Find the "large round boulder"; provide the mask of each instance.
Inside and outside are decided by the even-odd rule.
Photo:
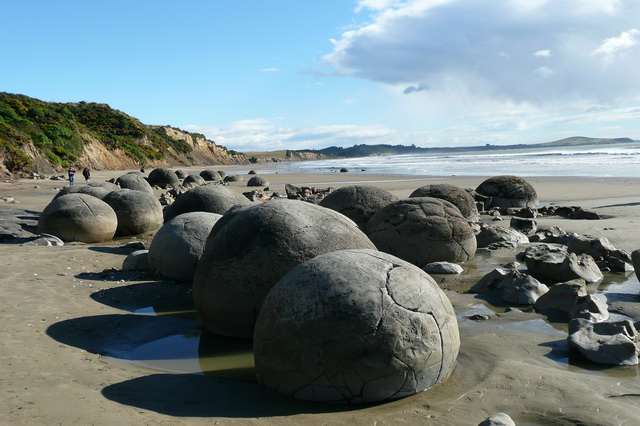
[[[208,169],[201,171],[199,175],[206,181],[218,181],[222,180],[221,176],[220,175],[216,170],[211,169]]]
[[[363,229],[371,217],[382,208],[394,201],[399,200],[396,196],[383,189],[369,185],[353,185],[340,188],[332,192],[319,202],[320,206],[329,208],[343,214],[351,219],[362,229]]]
[[[248,188],[249,187],[261,187],[268,186],[269,184],[268,180],[262,176],[258,175],[251,177],[247,183]]]
[[[121,189],[117,191],[113,191],[103,199],[116,213],[118,220],[118,224],[116,232],[116,236],[137,235],[149,231],[157,229],[162,226],[163,222],[162,207],[159,201],[152,195],[146,192],[126,189]]]
[[[180,180],[174,171],[167,168],[156,168],[150,172],[147,178],[148,181],[151,186],[157,186],[164,189],[170,188],[174,188],[180,184]]]
[[[258,380],[268,387],[300,399],[333,403],[370,403],[402,398],[428,389],[447,378],[453,370],[460,346],[456,315],[450,302],[430,276],[415,266],[385,253],[369,250],[345,250],[320,255],[296,267],[278,282],[266,297],[255,326],[254,343],[255,368]]]
[[[184,282],[191,282],[199,259],[204,249],[205,242],[213,226],[222,215],[208,212],[189,212],[175,217],[162,226],[155,235],[149,248],[149,255],[148,259],[149,269],[153,274],[161,277]]]
[[[440,183],[422,186],[410,194],[410,198],[415,197],[432,197],[446,200],[456,206],[467,220],[474,222],[478,222],[480,217],[476,205],[474,197],[466,190],[457,186],[445,183]]]
[[[232,207],[236,205],[247,205],[251,203],[246,197],[220,185],[207,184],[192,189],[181,195],[170,205],[165,208],[164,213],[164,218],[165,222],[180,214],[189,212],[198,211],[223,214]]]
[[[509,208],[510,207],[537,207],[539,203],[537,194],[534,188],[526,181],[520,177],[504,175],[506,176],[498,176],[490,178],[484,181],[476,188],[476,192],[483,196],[491,198],[490,204],[484,206],[486,210],[495,207]]]
[[[118,221],[115,211],[106,203],[100,199],[89,194],[74,193],[56,198],[46,206],[39,218],[37,229],[39,233],[45,233],[54,235],[65,241],[78,241],[88,243],[100,242],[112,239],[117,229]]]
[[[121,176],[116,179],[116,184],[118,184],[120,188],[134,190],[143,191],[148,193],[153,194],[153,190],[150,184],[144,177],[139,174],[128,173]]]
[[[86,184],[81,184],[79,185],[67,186],[59,191],[54,197],[54,199],[68,194],[77,193],[90,195],[98,198],[102,199],[112,191],[106,187],[98,186],[94,186]]]
[[[188,175],[188,173],[180,169],[175,171],[176,176],[181,180],[186,178]]]
[[[462,262],[472,259],[475,254],[477,246],[475,234],[465,218],[461,214],[457,207],[445,200],[428,197],[416,197],[401,200],[391,203],[373,215],[366,227],[366,233],[379,250],[389,253],[423,268],[428,263],[439,261]]]
[[[203,321],[206,328],[215,333],[233,337],[252,338],[255,320],[265,296],[277,281],[294,267],[320,254],[343,249],[362,248],[376,249],[363,232],[359,230],[353,221],[334,211],[301,201],[277,199],[255,205],[235,208],[226,213],[214,226],[207,240],[204,252],[198,264],[193,283],[193,293],[196,309]]]
[[[201,175],[190,174],[184,178],[182,185],[186,188],[193,188],[205,184],[205,179],[200,176]]]

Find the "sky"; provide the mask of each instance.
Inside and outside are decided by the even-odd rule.
[[[152,125],[168,125],[203,134],[220,145],[243,152],[288,149],[312,149],[359,144],[401,144],[425,147],[517,144],[547,142],[573,136],[640,138],[640,0],[196,0],[22,1],[0,0],[0,91],[18,93],[49,102],[101,102]]]

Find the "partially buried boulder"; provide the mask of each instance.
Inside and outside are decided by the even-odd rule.
[[[476,237],[477,241],[477,246],[481,248],[488,247],[493,244],[507,242],[515,245],[526,244],[530,242],[526,235],[514,229],[496,225],[491,225],[482,229]]]
[[[213,226],[222,215],[208,212],[190,212],[176,216],[161,227],[155,235],[149,249],[149,269],[154,275],[178,281],[191,282],[199,259],[204,249],[205,242]]]
[[[251,338],[255,321],[265,296],[277,281],[294,267],[320,254],[343,249],[361,248],[376,249],[371,242],[350,219],[331,210],[301,201],[277,199],[251,206],[234,208],[225,214],[213,227],[206,243],[204,252],[198,264],[193,282],[193,293],[196,309],[203,320],[205,327],[215,333],[234,337]]]
[[[190,174],[184,178],[182,185],[186,188],[193,188],[205,184],[205,180],[202,176],[193,174]]]
[[[249,200],[241,194],[239,194],[223,186],[212,184],[207,184],[192,189],[181,195],[170,205],[165,208],[164,213],[164,218],[165,222],[180,214],[189,212],[200,211],[212,213],[223,214],[232,207],[236,205],[245,205],[250,204]]]
[[[479,215],[474,197],[467,191],[454,185],[443,183],[438,184],[431,184],[420,187],[410,194],[410,198],[415,197],[432,197],[446,200],[455,205],[466,219],[476,223],[479,219]]]
[[[517,255],[519,261],[524,261],[530,274],[543,282],[555,283],[569,281],[575,279],[583,279],[587,282],[596,282],[602,279],[603,275],[592,257],[586,254],[577,255],[574,253],[568,253],[566,246],[555,244],[540,244],[529,248]]]
[[[256,324],[254,343],[255,368],[258,380],[268,387],[300,399],[333,403],[368,403],[398,399],[426,390],[447,378],[453,370],[460,346],[456,316],[450,302],[431,277],[413,265],[387,254],[370,250],[345,250],[320,255],[293,269],[275,285],[265,300]]]
[[[157,186],[163,189],[171,188],[179,185],[180,181],[178,177],[175,172],[167,168],[161,168],[163,167],[154,169],[150,172],[147,178],[148,181],[151,186]]]
[[[102,199],[112,190],[102,186],[80,185],[74,185],[72,186],[68,186],[59,191],[55,196],[54,199],[65,195],[74,193],[81,194],[85,194],[93,196],[97,198]]]
[[[222,178],[219,173],[215,170],[211,169],[208,169],[201,171],[199,175],[206,181],[218,181],[222,180]]]
[[[534,188],[526,181],[520,177],[512,176],[495,176],[484,181],[476,188],[476,192],[486,197],[490,197],[491,201],[489,205],[485,206],[485,210],[495,207],[538,207],[538,197]]]
[[[159,201],[151,194],[141,191],[122,189],[117,191],[113,191],[104,198],[104,202],[110,205],[115,212],[118,218],[118,223],[116,236],[136,235],[159,228],[163,224],[162,207]]]
[[[579,318],[569,321],[569,334],[568,341],[570,348],[576,350],[592,362],[604,364],[633,366],[639,363],[640,350],[637,344],[638,335],[634,325],[631,321],[603,322],[595,323]]]
[[[329,194],[319,202],[320,206],[331,209],[343,214],[351,219],[363,230],[371,217],[378,211],[398,198],[387,191],[377,187],[369,185],[352,185],[337,189]]]
[[[123,189],[137,190],[153,194],[153,190],[150,184],[144,177],[139,174],[128,173],[121,176],[116,179],[116,183]]]
[[[256,175],[249,179],[248,183],[247,181],[247,186],[252,187],[268,186],[269,184],[268,180],[260,175]]]
[[[445,200],[428,197],[415,197],[401,200],[391,203],[373,215],[366,227],[366,233],[379,250],[386,252],[421,267],[429,263],[437,261],[464,262],[474,257],[477,247],[476,238],[472,229],[460,212],[457,207]]]
[[[85,194],[69,194],[57,198],[47,205],[40,216],[37,229],[39,233],[45,233],[54,235],[65,241],[78,241],[88,243],[100,242],[112,239],[117,229],[118,220],[115,212],[108,204],[96,197]]]

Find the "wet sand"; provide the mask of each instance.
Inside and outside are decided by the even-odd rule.
[[[67,244],[63,248],[0,244],[2,263],[0,287],[0,358],[0,424],[297,424],[410,424],[475,425],[493,413],[504,411],[519,424],[636,424],[640,416],[640,373],[637,367],[606,367],[589,364],[568,353],[565,326],[546,322],[546,317],[533,313],[508,312],[464,291],[496,265],[512,260],[515,252],[506,250],[482,255],[464,265],[465,272],[459,276],[435,276],[458,312],[462,343],[457,368],[449,380],[421,394],[393,402],[367,406],[331,406],[294,400],[266,389],[251,380],[251,350],[241,343],[200,338],[198,322],[193,315],[188,287],[119,271],[129,249],[122,248],[131,238],[100,244]],[[537,191],[541,202],[583,206],[606,216],[606,220],[580,221],[551,217],[537,219],[540,226],[558,226],[566,231],[606,237],[618,248],[629,251],[639,248],[640,179],[527,178]],[[474,188],[487,177],[448,177],[369,175],[358,173],[303,175],[265,173],[271,189],[284,193],[284,183],[340,187],[351,182],[374,184],[404,198],[421,185],[439,182]],[[21,209],[36,217],[65,182],[22,180],[12,183],[0,183],[0,197],[14,197],[18,204],[0,201],[0,207]],[[608,277],[608,281],[639,290],[626,296],[628,315],[635,315],[640,286],[633,275]],[[500,312],[483,323],[466,319],[472,312]],[[115,171],[93,171],[94,180],[104,180],[124,173]],[[247,191],[246,180],[229,186],[238,192]],[[269,166],[231,167],[235,171]],[[149,242],[153,235],[148,233],[137,238]],[[202,370],[218,370],[204,374],[189,374]]]

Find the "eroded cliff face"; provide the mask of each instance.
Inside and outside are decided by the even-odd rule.
[[[171,127],[163,127],[169,136],[178,140],[184,140],[194,149],[186,154],[169,148],[162,160],[147,160],[144,166],[154,168],[159,167],[224,165],[235,164],[246,164],[250,162],[244,154],[226,151],[226,149],[217,145],[212,141],[196,137],[190,134]],[[136,159],[126,155],[122,149],[109,149],[97,139],[85,133],[82,138],[86,141],[82,152],[77,161],[76,167],[88,167],[94,170],[124,170],[141,168],[142,164]],[[32,143],[27,143],[22,146],[23,152],[30,157],[33,163],[33,171],[40,174],[51,174],[65,172],[62,168],[53,166]],[[4,166],[4,159],[0,157],[0,175],[9,176],[11,175]],[[137,141],[142,147],[151,145],[145,137]]]

